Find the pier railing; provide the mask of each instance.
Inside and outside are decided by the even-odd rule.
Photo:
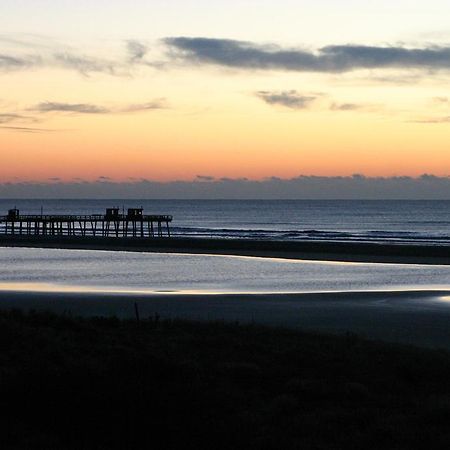
[[[171,237],[169,223],[174,219],[169,215],[137,215],[117,214],[113,216],[101,214],[79,215],[17,215],[0,216],[0,234],[9,235],[82,236],[125,237]]]

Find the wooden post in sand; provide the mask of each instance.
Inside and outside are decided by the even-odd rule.
[[[135,309],[135,313],[137,322],[140,322],[140,319],[138,305],[136,301],[134,304]]]

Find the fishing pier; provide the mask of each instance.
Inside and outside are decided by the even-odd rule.
[[[170,224],[173,218],[169,215],[145,215],[142,208],[129,208],[126,214],[118,208],[107,208],[105,214],[79,215],[21,215],[18,209],[10,209],[7,215],[0,217],[0,235],[7,235],[44,236],[117,237],[155,238],[171,237]]]

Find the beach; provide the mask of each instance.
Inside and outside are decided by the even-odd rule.
[[[58,314],[89,317],[95,316],[116,317],[127,319],[136,318],[135,303],[141,318],[152,317],[156,314],[163,319],[176,319],[237,322],[246,324],[253,323],[337,334],[354,333],[368,338],[435,348],[450,348],[450,290],[444,291],[376,292],[339,292],[292,294],[173,294],[169,293],[151,294],[136,294],[68,292],[0,291],[0,308],[5,310],[17,308],[27,311],[32,310],[51,311]]]
[[[0,281],[0,305],[2,309],[45,310],[76,316],[114,316],[127,319],[136,317],[135,303],[142,318],[156,314],[167,319],[212,320],[269,325],[339,334],[350,332],[374,339],[433,347],[450,348],[450,275],[445,247],[311,242],[258,242],[253,240],[169,239],[39,238],[21,237],[1,237],[1,245],[18,246],[1,248],[0,258],[4,268]]]
[[[102,449],[140,449],[145,448],[180,449],[328,449],[332,448],[399,449],[447,448],[449,436],[447,420],[450,389],[450,352],[370,341],[349,333],[337,336],[251,324],[239,324],[220,321],[192,321],[163,319],[156,315],[139,321],[114,318],[80,318],[43,312],[26,313],[15,310],[0,313],[2,353],[2,379],[0,390],[4,412],[2,440],[3,449]]]

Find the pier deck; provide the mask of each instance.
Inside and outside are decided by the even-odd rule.
[[[58,236],[129,237],[149,238],[156,237],[171,237],[170,227],[173,217],[169,215],[144,215],[141,209],[129,209],[127,214],[119,214],[119,209],[108,209],[106,214],[76,215],[20,215],[18,210],[14,209],[9,211],[8,215],[0,216],[0,235]]]

